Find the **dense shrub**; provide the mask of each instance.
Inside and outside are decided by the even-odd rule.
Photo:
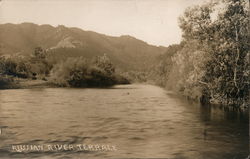
[[[52,64],[49,64],[47,60],[47,56],[46,51],[43,50],[39,47],[35,49],[35,51],[30,55],[22,56],[17,54],[13,54],[13,55],[7,57],[5,56],[1,56],[0,59],[0,72],[1,74],[20,78],[31,78],[38,77],[42,78],[48,75],[50,71],[52,68]]]
[[[26,58],[22,57],[15,55],[17,56],[6,57],[2,56],[1,58],[0,56],[0,73],[3,75],[8,75],[23,78],[27,78],[29,76],[30,72],[30,66],[28,60]]]
[[[54,66],[50,73],[51,77],[50,76],[50,81],[60,86],[82,87],[95,87],[110,86],[118,83],[124,81],[122,78],[115,75],[115,69],[114,67],[108,58],[107,58],[105,54],[104,56],[93,58],[95,59],[89,60],[88,60],[82,57],[76,58],[68,58],[66,61],[60,62]]]
[[[38,48],[35,48],[33,53],[29,56],[30,70],[31,73],[42,79],[49,75],[50,71],[52,68],[54,64],[49,62],[49,56],[48,52],[40,47],[36,47]]]

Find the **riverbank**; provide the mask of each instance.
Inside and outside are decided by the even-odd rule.
[[[173,91],[177,94],[182,98],[184,98],[188,101],[199,103],[203,106],[203,105],[205,106],[207,105],[220,108],[224,108],[236,111],[239,111],[248,112],[249,108],[249,102],[238,102],[243,104],[236,104],[226,103],[228,102],[224,99],[219,99],[209,98],[203,95],[199,96],[194,96],[195,93],[186,94],[182,92],[178,91],[180,92]]]
[[[52,88],[65,87],[69,87],[67,86],[61,86],[53,83],[47,79],[32,79],[26,78],[28,79],[14,77],[8,76],[3,76],[5,77],[1,77],[0,84],[0,89],[24,89],[41,88]],[[118,84],[130,84],[130,82],[120,77],[117,77],[116,79],[116,83],[113,85]],[[91,86],[81,87],[84,88],[99,87],[103,88],[104,87],[110,87],[110,85],[104,85],[100,84],[95,86]],[[111,86],[113,86],[112,84]]]
[[[44,80],[37,79],[35,80],[29,79],[13,78],[11,79],[10,79],[6,82],[1,83],[0,88],[1,89],[23,89],[40,88],[46,88],[57,87],[57,86],[48,81]]]
[[[215,107],[231,109],[239,111],[244,111],[244,112],[248,111],[250,104],[250,102],[245,101],[243,102],[237,102],[242,104],[235,104],[227,103],[227,100],[225,99],[220,99],[210,98],[203,95],[202,94],[200,89],[196,88],[194,88],[191,90],[186,91],[182,90],[177,91],[172,88],[167,87],[166,85],[162,85],[151,80],[148,81],[144,84],[156,85],[166,90],[174,92],[177,95],[181,98],[191,102],[199,103],[202,105],[206,105],[215,106]]]
[[[56,87],[55,85],[48,81],[42,80],[30,80],[24,79],[26,80],[19,80],[18,84],[17,82],[17,87],[20,88],[24,89],[31,88],[45,88]]]

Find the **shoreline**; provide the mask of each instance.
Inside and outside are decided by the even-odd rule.
[[[16,78],[18,79],[14,79],[14,81],[4,86],[2,86],[1,85],[0,90],[9,89],[24,89],[41,88],[51,88],[58,87],[56,86],[50,82],[48,81],[38,79],[34,80],[30,79],[22,79]]]
[[[123,85],[130,84],[132,83],[127,83],[117,82],[116,84],[112,85],[95,86],[79,87],[61,86],[55,84],[47,80],[37,79],[29,79],[13,78],[12,82],[9,82],[8,84],[1,86],[0,85],[0,90],[11,89],[25,89],[42,88],[108,88],[113,86],[116,85],[122,84]]]
[[[70,88],[68,87],[62,87],[54,84],[46,80],[36,79],[35,80],[31,79],[25,79],[15,78],[13,82],[3,87],[0,86],[0,90],[13,89],[27,89],[44,88]],[[180,93],[175,92],[175,94],[184,99],[190,102],[193,102],[203,104],[198,101],[199,100],[193,99],[187,96]],[[222,104],[214,102],[209,103],[205,104],[206,105],[222,107],[232,108],[234,108],[229,105]],[[106,86],[102,86],[104,87],[79,87],[82,88],[110,88]],[[244,107],[240,107],[240,111],[241,110],[245,111],[246,108]],[[149,82],[146,82],[141,84],[146,84],[155,85]],[[166,88],[159,86],[161,88],[165,90],[167,90]],[[72,88],[79,88],[77,87],[69,87]],[[134,83],[129,83],[132,84]],[[158,86],[157,84],[156,86]]]

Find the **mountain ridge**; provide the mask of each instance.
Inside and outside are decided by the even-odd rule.
[[[76,27],[66,27],[63,25],[59,25],[55,27],[48,24],[44,24],[40,25],[32,23],[25,23],[17,24],[8,23],[4,24],[0,24],[0,54],[13,54],[17,53],[25,55],[30,53],[34,51],[34,48],[38,47],[38,46],[51,51],[59,56],[78,56],[91,57],[106,54],[110,57],[114,64],[124,70],[128,70],[130,69],[137,70],[141,70],[148,69],[152,64],[156,62],[156,57],[164,53],[166,49],[165,47],[159,46],[150,45],[143,41],[129,35],[123,35],[118,37],[102,34],[92,31],[86,31]]]

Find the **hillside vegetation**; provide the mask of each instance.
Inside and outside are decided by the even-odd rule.
[[[21,24],[0,24],[0,55],[20,54],[25,56],[31,54],[36,47],[41,47],[53,56],[54,56],[53,62],[57,62],[68,57],[78,57],[82,56],[86,58],[91,58],[105,54],[107,55],[118,70],[124,71],[137,70],[144,71],[149,69],[156,61],[157,56],[165,52],[166,48],[164,47],[157,47],[127,35],[126,36],[114,37],[101,34],[89,31],[85,31],[78,28],[70,28],[62,25],[55,27],[48,25],[38,25],[31,23],[23,23]]]

